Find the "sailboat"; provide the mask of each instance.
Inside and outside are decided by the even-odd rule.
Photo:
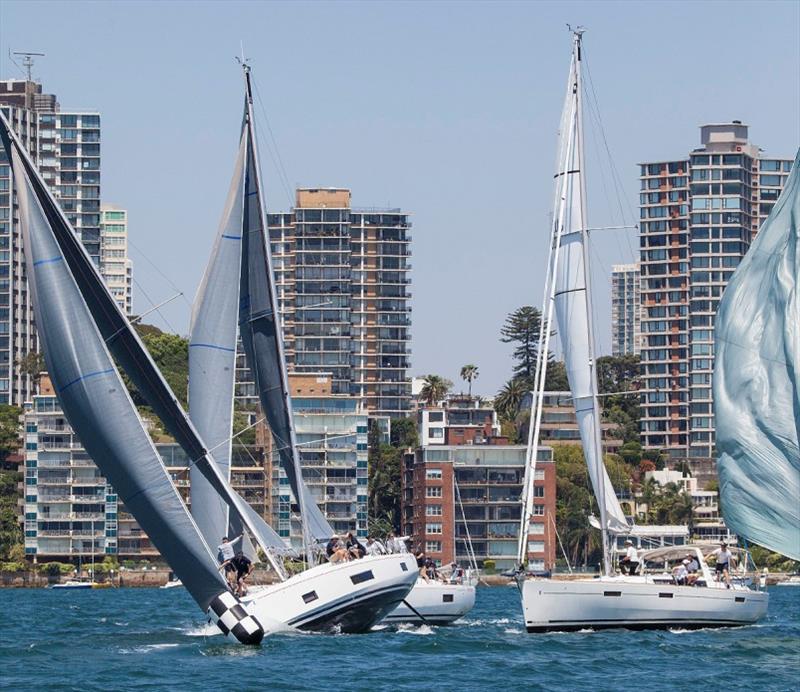
[[[721,505],[726,525],[739,536],[800,561],[800,414],[798,404],[800,393],[798,339],[797,328],[800,317],[800,295],[797,288],[800,259],[798,244],[800,237],[800,154],[798,150],[791,173],[780,197],[724,291],[717,316],[715,340],[716,355],[713,382]]]
[[[558,161],[555,179],[553,222],[545,284],[544,313],[541,326],[529,438],[518,554],[521,566],[526,562],[529,524],[533,501],[533,490],[550,339],[555,314],[589,477],[599,509],[599,519],[590,522],[601,530],[603,563],[600,577],[563,581],[535,578],[519,580],[525,623],[528,632],[573,631],[588,628],[689,628],[751,624],[765,615],[768,602],[767,592],[751,590],[737,581],[729,586],[714,579],[705,563],[704,551],[695,545],[676,548],[681,554],[674,555],[656,551],[643,559],[666,561],[690,556],[699,562],[698,587],[678,586],[669,574],[618,575],[612,570],[611,543],[631,530],[603,463],[590,282],[582,105],[582,29],[572,30],[572,56],[558,139]]]
[[[229,482],[230,471],[237,334],[241,342],[281,463],[299,507],[306,570],[289,578],[281,562],[291,551],[280,536],[257,515],[251,518],[261,529],[256,539],[280,580],[277,584],[253,588],[241,600],[247,608],[286,625],[308,630],[366,631],[404,600],[416,580],[416,562],[410,554],[377,556],[345,562],[316,565],[320,547],[336,533],[325,518],[303,480],[294,424],[277,296],[269,246],[254,119],[250,67],[243,62],[245,93],[244,112],[234,173],[211,257],[194,304],[189,346],[189,410],[192,421],[214,452],[214,461],[220,474]],[[241,535],[242,521],[199,468],[191,468],[191,511],[207,543],[214,546],[222,537]],[[256,553],[245,544],[245,552]]]

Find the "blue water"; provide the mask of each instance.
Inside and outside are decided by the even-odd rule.
[[[212,690],[216,691],[329,689],[360,690],[430,690],[438,688],[448,692],[489,689],[540,690],[714,690],[800,690],[800,588],[772,587],[768,618],[756,626],[738,629],[661,632],[610,631],[566,634],[527,635],[522,625],[518,591],[512,587],[479,588],[476,607],[460,626],[387,629],[362,635],[282,634],[267,639],[259,648],[244,647],[204,633],[208,628],[196,605],[182,589],[141,589],[70,591],[0,589],[0,688],[64,690]]]

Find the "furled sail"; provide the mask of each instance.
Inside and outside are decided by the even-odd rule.
[[[595,368],[591,307],[588,292],[588,251],[585,244],[587,223],[582,175],[582,137],[580,133],[579,76],[580,46],[574,50],[559,137],[559,166],[555,179],[555,247],[553,252],[554,270],[554,304],[565,364],[584,453],[595,496],[604,506],[608,530],[627,533],[629,527],[604,464],[602,455],[600,411],[597,402],[598,389]]]
[[[213,453],[213,458],[222,477],[229,482],[231,469],[233,412],[238,308],[238,297],[244,191],[246,139],[243,131],[232,181],[222,220],[209,263],[195,301],[190,333],[189,354],[189,410],[191,419],[201,437]],[[209,545],[216,545],[223,535],[239,535],[242,531],[242,519],[238,512],[229,512],[229,505],[215,489],[201,470],[194,466],[190,469],[192,513]],[[284,552],[286,548],[282,539],[256,512],[252,512],[251,523],[258,526],[262,542],[277,551]]]
[[[36,316],[39,336],[51,378],[64,411],[85,447],[126,505],[176,572],[197,602],[205,609],[226,587],[213,554],[200,535],[143,426],[133,403],[75,282],[30,178],[31,166],[19,149],[11,145],[6,131],[3,138],[12,160],[23,233],[28,280]]]
[[[721,506],[726,524],[735,534],[800,561],[800,396],[800,243],[800,150],[782,194],[726,288],[717,314],[715,344],[716,355],[713,385]]]
[[[276,443],[280,460],[300,509],[303,519],[311,538],[321,541],[331,537],[333,530],[319,509],[303,481],[293,424],[292,409],[284,357],[283,340],[273,271],[269,247],[266,241],[266,228],[253,130],[249,73],[245,70],[247,92],[244,131],[247,142],[241,267],[239,298],[239,330],[245,353],[260,399],[261,405]]]

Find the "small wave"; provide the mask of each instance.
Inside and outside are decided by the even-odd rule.
[[[119,650],[119,653],[124,654],[144,654],[159,650],[174,648],[180,645],[176,643],[162,643],[158,644],[145,645],[129,648],[124,648]]]
[[[119,622],[115,621],[112,623],[116,626],[123,627],[128,626],[129,623],[127,622]]]
[[[107,622],[107,618],[105,617],[103,617],[98,619],[98,620],[100,623],[104,623]]]
[[[175,628],[182,632],[185,636],[199,637],[213,636],[222,634],[221,630],[213,623],[204,623],[204,624],[190,628]]]
[[[507,628],[505,629],[504,630],[504,634],[522,634],[522,630],[521,629],[513,628]]]
[[[435,634],[434,630],[428,625],[424,624],[419,626],[403,625],[398,626],[398,632],[403,633],[418,635],[423,635],[423,636]]]

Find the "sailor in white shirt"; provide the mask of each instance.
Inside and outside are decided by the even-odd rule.
[[[366,555],[382,555],[387,553],[386,549],[381,542],[369,536],[367,543],[366,550]]]
[[[710,554],[716,557],[715,567],[715,571],[718,581],[722,575],[726,582],[727,588],[730,588],[731,582],[730,571],[734,558],[732,552],[729,550],[726,542],[722,542],[719,548]]]
[[[622,573],[625,574],[625,567],[628,566],[628,575],[634,575],[639,567],[639,559],[637,550],[634,546],[632,541],[630,539],[625,541],[626,549],[626,555],[621,561],[621,565]]]
[[[236,582],[236,577],[237,571],[231,562],[234,558],[235,552],[234,546],[242,539],[243,534],[241,534],[230,542],[227,536],[222,538],[222,542],[218,547],[218,554],[217,556],[222,568],[224,565],[226,577],[230,584],[232,577],[233,581],[232,587]]]
[[[684,559],[681,563],[674,567],[672,571],[674,579],[678,585],[686,585],[689,574],[688,575],[687,565],[690,561],[688,559]]]

